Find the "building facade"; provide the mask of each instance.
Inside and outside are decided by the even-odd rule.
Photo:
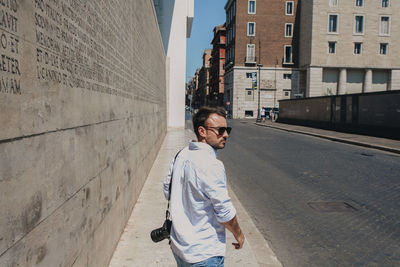
[[[138,0],[130,1],[118,0],[112,2],[102,1],[1,1],[1,28],[0,124],[0,266],[86,266],[107,267],[118,243],[167,132],[167,61],[153,0]],[[174,13],[174,17],[187,18],[187,8],[182,15]],[[187,41],[184,34],[183,45]]]
[[[187,100],[186,105],[193,109],[196,108],[197,108],[198,104],[194,101],[196,101],[196,93],[198,90],[198,83],[199,73],[200,69],[197,69],[194,76],[191,78],[187,84],[186,94],[186,98]]]
[[[213,46],[211,54],[210,65],[211,63],[210,72],[210,105],[219,106],[223,106],[224,87],[225,61],[226,30],[225,24],[217,26],[213,29],[214,35],[213,39],[211,43]]]
[[[204,105],[209,105],[210,99],[210,65],[211,53],[211,49],[205,49],[203,55],[203,66],[200,68],[198,76],[198,88],[196,94],[197,101],[195,101],[199,104],[199,108],[200,107]]]
[[[199,89],[199,80],[200,68],[197,68],[194,77],[193,76],[191,80],[192,94],[192,99],[191,106],[193,109],[197,109],[202,106],[203,102],[201,100],[205,98],[201,96],[201,93]]]
[[[234,118],[257,117],[258,103],[260,103],[260,107],[277,107],[279,99],[286,99],[299,94],[298,45],[298,37],[299,19],[297,15],[297,0],[291,1],[280,0],[276,1],[254,0],[229,0],[225,6],[226,16],[226,49],[224,105]]]
[[[400,2],[393,0],[314,0],[312,1],[302,1],[301,8],[301,29],[299,66],[301,70],[302,89],[307,97],[381,91],[400,89],[400,50],[399,35],[400,19],[395,12],[400,10]]]
[[[167,56],[166,67],[167,71],[167,97],[168,101],[167,114],[168,127],[181,128],[185,128],[185,92],[186,70],[186,38],[190,38],[194,12],[194,0],[153,0],[166,56]]]

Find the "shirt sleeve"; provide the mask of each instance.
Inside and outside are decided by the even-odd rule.
[[[200,183],[205,195],[210,199],[213,206],[214,212],[218,222],[223,223],[230,221],[236,215],[236,211],[234,207],[228,194],[226,182],[226,176],[224,167],[222,162],[218,162],[214,164],[201,173]]]
[[[169,187],[171,179],[171,176],[174,165],[174,160],[173,160],[170,167],[167,175],[164,181],[163,186],[163,190],[165,198],[168,200],[169,196]]]

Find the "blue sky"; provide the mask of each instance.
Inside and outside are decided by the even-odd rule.
[[[223,24],[225,21],[225,12],[224,7],[227,1],[228,0],[195,0],[194,18],[192,28],[191,37],[187,39],[187,51],[186,74],[186,80],[189,80],[194,74],[197,68],[202,67],[202,59],[203,51],[208,48],[212,48],[211,42],[213,37],[213,30],[215,26]]]

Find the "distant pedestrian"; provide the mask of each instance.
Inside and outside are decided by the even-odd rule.
[[[262,109],[260,111],[261,118],[261,122],[265,122],[265,119],[266,115],[264,107],[262,107]]]
[[[274,111],[272,107],[269,112],[269,116],[272,122],[273,120],[274,122]]]
[[[171,240],[171,248],[178,267],[185,266],[224,266],[224,259],[226,251],[226,245],[225,228],[232,232],[238,243],[233,243],[236,249],[242,248],[245,238],[238,223],[235,209],[228,194],[227,187],[226,175],[223,163],[216,158],[218,149],[223,149],[232,128],[227,127],[225,110],[221,107],[202,107],[193,117],[193,125],[198,141],[193,141],[177,155],[164,182],[164,193],[167,199],[170,193],[170,206],[172,225],[170,236]],[[170,181],[172,185],[170,190]]]

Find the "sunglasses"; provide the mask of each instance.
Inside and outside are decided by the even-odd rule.
[[[208,129],[209,128],[215,129],[217,130],[219,135],[223,135],[225,132],[225,130],[228,134],[229,135],[232,129],[231,127],[204,127]]]

